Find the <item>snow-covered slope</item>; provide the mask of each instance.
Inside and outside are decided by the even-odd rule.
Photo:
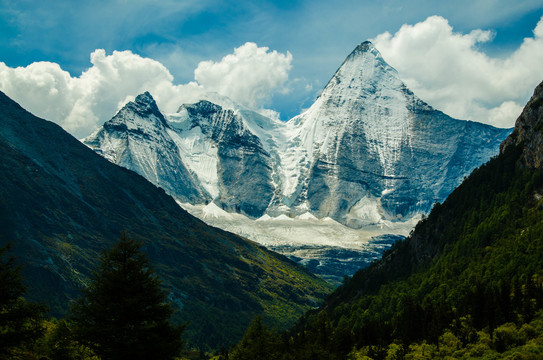
[[[320,219],[328,217],[354,228],[390,221],[405,220],[430,209],[434,202],[443,200],[471,170],[498,153],[499,144],[511,131],[468,121],[456,120],[432,108],[414,95],[399,78],[397,72],[387,64],[373,45],[367,41],[358,46],[346,59],[315,102],[307,111],[285,123],[270,119],[215,95],[221,106],[206,100],[191,104],[181,105],[177,113],[162,116],[148,93],[140,96],[84,142],[110,160],[138,172],[182,201],[194,204],[206,204],[212,200],[221,210],[244,214],[254,219],[266,214],[274,218],[283,214],[292,217],[308,213]]]

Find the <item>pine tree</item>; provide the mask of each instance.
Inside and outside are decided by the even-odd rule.
[[[46,310],[45,306],[35,303],[26,301],[22,296],[26,293],[26,289],[23,283],[20,266],[16,266],[14,257],[6,257],[11,246],[7,245],[0,248],[0,358],[14,358],[16,353],[20,353],[26,345],[30,345],[43,335],[43,314]]]
[[[253,319],[245,333],[243,339],[233,348],[229,358],[236,360],[270,360],[277,359],[280,342],[277,334],[267,328],[264,324],[261,316],[258,316]]]
[[[166,302],[166,294],[161,288],[161,283],[149,265],[147,258],[140,250],[142,243],[129,238],[124,233],[120,240],[113,248],[102,255],[100,264],[94,273],[90,285],[83,291],[84,295],[72,308],[72,317],[75,327],[75,334],[79,341],[87,345],[98,355],[105,359],[172,359],[180,353],[183,345],[181,337],[184,326],[172,326],[169,321],[173,312],[170,304]]]

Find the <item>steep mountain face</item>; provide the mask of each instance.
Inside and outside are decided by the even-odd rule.
[[[353,228],[389,221],[403,220],[429,210],[435,201],[442,201],[469,172],[497,153],[499,145],[510,133],[510,129],[500,129],[474,122],[456,120],[432,108],[414,95],[399,78],[397,72],[387,64],[373,45],[366,41],[357,47],[347,58],[310,109],[286,123],[272,120],[245,109],[230,109],[205,101],[180,107],[178,113],[166,116],[167,121],[146,121],[157,125],[156,129],[145,129],[157,135],[144,137],[130,137],[131,142],[139,145],[124,146],[118,139],[127,137],[128,128],[105,126],[84,142],[99,153],[109,157],[110,149],[116,149],[115,161],[142,174],[159,185],[169,182],[171,187],[179,186],[180,176],[165,176],[157,182],[155,155],[144,157],[163,138],[171,139],[173,146],[160,145],[160,152],[171,152],[170,157],[183,164],[192,176],[186,188],[195,189],[190,200],[186,194],[180,200],[193,203],[213,201],[224,209],[245,214],[255,218],[265,214],[275,217],[284,214],[294,217],[309,211],[319,218],[330,217]],[[130,108],[121,112],[113,119],[134,118],[129,113]],[[198,188],[205,196],[197,196]]]
[[[330,216],[354,227],[376,222],[383,218],[400,218],[427,211],[434,202],[443,200],[471,170],[497,153],[499,144],[511,131],[507,129],[499,129],[473,122],[456,120],[432,108],[414,95],[399,78],[396,71],[386,63],[372,43],[366,42],[357,47],[347,58],[310,109],[289,122],[297,130],[289,140],[284,157],[289,179],[283,191],[291,206],[309,209],[319,217]],[[299,162],[293,167],[294,159]]]
[[[523,145],[523,150],[521,160],[522,165],[529,168],[543,168],[543,81],[536,88],[532,97],[517,120],[515,126],[513,133],[500,145],[500,153],[504,153],[508,147],[515,145]]]
[[[206,101],[181,106],[177,113],[169,116],[169,121],[159,112],[156,103],[148,92],[137,97],[135,101],[129,103],[92,135],[83,140],[85,144],[114,163],[135,171],[156,185],[160,186],[180,201],[195,204],[208,202],[212,200],[227,211],[241,213],[255,217],[261,216],[267,208],[274,193],[275,188],[272,182],[272,167],[269,153],[263,147],[261,141],[247,126],[247,122],[240,113]]]
[[[138,173],[154,184],[161,187],[174,197],[189,202],[201,202],[207,200],[209,196],[186,168],[174,142],[168,133],[170,127],[150,94],[147,92],[136,97],[135,101],[127,104],[110,120],[86,139],[86,144],[108,160]]]
[[[107,161],[54,124],[31,115],[0,92],[0,237],[0,245],[13,241],[15,257],[22,262],[30,299],[46,303],[55,316],[64,315],[71,301],[79,295],[101,252],[115,244],[122,232],[142,240],[151,264],[163,281],[170,299],[178,310],[178,321],[191,322],[186,332],[188,344],[204,349],[227,345],[241,336],[244,329],[254,315],[261,314],[272,323],[285,328],[298,315],[325,296],[329,286],[291,261],[237,236],[209,226],[182,210],[174,199],[139,175]],[[125,119],[110,123],[106,128],[130,128],[124,141],[129,144],[135,139],[142,139],[152,133],[146,126],[148,118],[155,118],[154,127],[167,125],[144,95],[132,105],[132,113],[144,114],[145,121],[134,117],[132,124]],[[113,147],[107,156],[119,156]],[[156,139],[163,139],[161,134],[156,134]]]
[[[263,147],[261,140],[249,129],[245,120],[240,113],[226,109],[207,101],[202,101],[191,105],[182,105],[175,116],[170,116],[170,123],[176,132],[170,135],[177,140],[177,144],[185,159],[200,181],[206,184],[216,203],[226,210],[233,212],[238,212],[257,217],[262,215],[268,207],[275,189],[272,180],[272,167],[270,155]],[[206,162],[212,166],[202,171],[198,163],[201,156],[198,152],[197,147],[212,150],[202,155],[210,159]],[[194,154],[198,154],[196,160]]]

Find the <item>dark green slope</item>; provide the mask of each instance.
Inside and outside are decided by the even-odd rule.
[[[426,218],[421,221],[405,241],[396,243],[379,261],[360,271],[329,296],[320,309],[306,314],[281,343],[276,358],[317,359],[345,359],[350,352],[350,358],[414,358],[489,356],[497,359],[517,351],[523,357],[526,351],[531,352],[526,358],[542,358],[543,351],[543,171],[540,167],[543,121],[543,82],[537,89],[517,122],[515,132],[505,142],[500,155],[473,172],[442,204],[437,204]],[[453,351],[443,350],[455,342]]]
[[[78,296],[101,252],[116,242],[123,231],[144,241],[144,249],[168,291],[171,300],[179,310],[177,319],[191,322],[186,332],[189,345],[213,348],[231,343],[240,337],[249,320],[256,314],[262,314],[270,323],[284,328],[291,325],[293,319],[321,300],[330,289],[328,285],[287,259],[235,235],[208,226],[182,210],[172,198],[137,174],[112,164],[99,156],[54,124],[31,115],[0,92],[0,245],[13,241],[15,254],[24,266],[29,298],[47,303],[55,316],[64,315],[71,300]]]

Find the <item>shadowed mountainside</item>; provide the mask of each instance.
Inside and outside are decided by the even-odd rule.
[[[190,323],[186,333],[188,344],[202,348],[213,348],[231,343],[240,337],[244,328],[255,314],[263,314],[269,323],[283,327],[291,325],[296,316],[318,303],[330,289],[329,285],[284,257],[269,251],[254,243],[207,225],[187,213],[166,193],[135,173],[108,162],[54,124],[33,116],[0,92],[0,245],[13,241],[15,255],[24,267],[29,299],[43,302],[50,306],[52,315],[64,315],[71,301],[78,296],[102,251],[113,246],[123,231],[144,241],[144,248],[177,310],[177,320]]]

